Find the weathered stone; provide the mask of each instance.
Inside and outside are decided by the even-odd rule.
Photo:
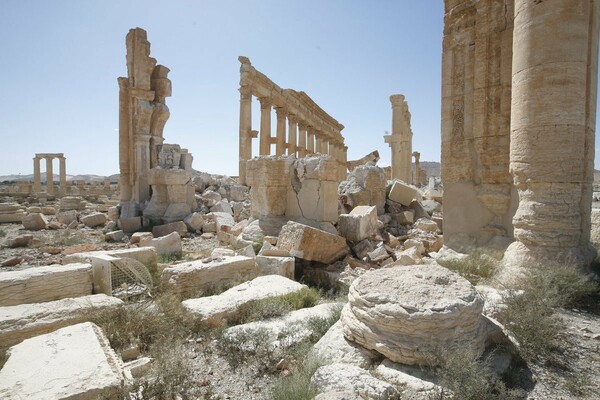
[[[375,370],[377,376],[385,381],[403,389],[402,398],[406,397],[410,398],[405,391],[422,394],[425,396],[434,394],[433,391],[442,389],[434,383],[436,379],[430,371],[429,373],[424,369],[419,367],[415,367],[394,363],[389,360],[385,359]],[[428,397],[420,397],[423,398],[430,398]]]
[[[429,216],[433,215],[434,212],[440,212],[442,211],[442,207],[440,203],[434,200],[426,199],[420,202],[420,203],[423,208],[429,215]]]
[[[23,258],[18,256],[14,256],[16,257],[11,257],[7,259],[2,261],[0,264],[0,266],[5,267],[10,267],[18,265],[23,261]]]
[[[107,208],[107,216],[108,220],[115,222],[118,222],[119,216],[119,210],[117,206],[112,206]]]
[[[388,267],[400,266],[401,265],[405,266],[412,265],[417,265],[422,263],[422,258],[418,247],[411,247],[407,249],[402,251],[396,251],[394,254],[396,261],[393,263],[388,265]]]
[[[23,218],[26,216],[25,208],[16,203],[0,203],[0,223],[21,223]]]
[[[375,250],[375,247],[371,241],[367,239],[365,239],[356,244],[352,249],[358,258],[362,259],[368,255],[368,253],[369,253]]]
[[[6,245],[11,248],[24,247],[30,245],[33,240],[33,235],[29,234],[23,234],[25,235],[20,235],[14,238],[7,240]]]
[[[120,229],[127,233],[131,233],[139,231],[142,229],[142,218],[140,217],[135,217],[125,218],[121,217],[118,221],[118,225]]]
[[[185,218],[183,222],[185,223],[189,231],[196,232],[201,232],[204,222],[203,214],[196,212],[189,215]]]
[[[414,211],[410,210],[409,210],[398,213],[391,214],[394,221],[401,225],[412,225],[414,222]]]
[[[56,210],[54,207],[50,206],[43,206],[39,212],[40,212],[45,215],[54,215],[56,214]]]
[[[85,400],[99,397],[110,398],[117,396],[124,382],[121,362],[110,347],[108,340],[100,328],[92,323],[87,322],[57,330],[57,331],[26,340],[10,349],[8,359],[0,373],[0,397],[8,400],[27,399],[32,400],[61,399]]]
[[[328,365],[320,367],[311,378],[311,386],[315,388],[318,392],[341,391],[348,391],[349,389],[363,398],[373,399],[390,400],[398,398],[399,394],[395,387],[388,383],[374,377],[366,370],[356,366],[338,362]]]
[[[47,302],[0,307],[0,349],[4,349],[20,342],[25,339],[53,331],[62,327],[79,323],[87,320],[91,312],[117,307],[124,303],[117,298],[101,294],[96,294]]]
[[[85,203],[81,197],[71,196],[65,196],[60,199],[60,204],[59,208],[61,212],[66,211],[72,210],[79,211],[84,210],[86,206]]]
[[[166,236],[174,232],[178,233],[180,237],[181,236],[185,236],[187,233],[187,228],[186,224],[182,221],[179,221],[166,224],[155,226],[152,229],[153,236],[157,238],[164,236]]]
[[[342,320],[345,337],[366,348],[376,350],[390,360],[410,365],[428,363],[426,354],[438,348],[451,349],[468,349],[479,355],[484,351],[485,340],[482,317],[483,300],[476,290],[466,279],[438,265],[431,265],[394,267],[373,271],[360,277],[351,285],[349,293],[349,302],[342,312]]]
[[[260,255],[255,258],[260,275],[280,275],[290,279],[294,279],[295,269],[295,259],[291,257],[264,256]]]
[[[392,186],[391,190],[388,196],[390,200],[396,202],[405,206],[409,206],[411,202],[419,196],[417,189],[413,187],[398,181],[395,181]]]
[[[341,391],[335,390],[333,391],[329,391],[322,393],[318,394],[313,400],[363,400],[363,397],[351,391]]]
[[[358,242],[371,236],[377,233],[377,210],[375,206],[357,206],[348,214],[343,214],[339,216],[338,222],[338,226],[341,236],[352,242]]]
[[[227,232],[231,231],[231,228],[236,224],[231,214],[224,212],[211,212],[209,215],[213,216],[216,223],[216,232]]]
[[[222,196],[219,193],[209,189],[206,189],[202,194],[202,200],[204,203],[208,208],[212,207],[220,201],[222,200]]]
[[[152,233],[150,232],[136,232],[131,235],[130,242],[133,244],[139,243],[142,239],[153,239],[154,237]]]
[[[290,255],[289,251],[279,249],[275,246],[266,241],[265,241],[259,252],[259,255],[263,256],[284,257],[290,257]]]
[[[22,219],[22,223],[25,229],[35,231],[45,229],[47,225],[47,221],[43,214],[39,213],[34,213],[26,215]]]
[[[182,247],[180,234],[177,232],[172,232],[170,234],[156,238],[141,238],[138,246],[145,247],[151,247],[155,248],[157,254],[161,255],[176,254],[180,254],[182,251]]]
[[[109,232],[105,234],[105,240],[109,241],[113,241],[118,242],[116,241],[121,241],[125,236],[124,232],[122,230],[119,230],[115,231]]]
[[[368,261],[370,262],[377,263],[382,261],[388,258],[390,256],[384,246],[379,246],[372,251],[367,254]]]
[[[131,258],[141,263],[151,271],[155,271],[157,268],[157,253],[154,247],[132,247],[132,248],[109,250],[105,251],[87,251],[74,253],[65,256],[62,262],[66,264],[73,263],[81,263],[90,262],[95,257],[99,255],[106,255],[117,258]]]
[[[342,236],[337,236],[309,226],[290,221],[282,228],[277,241],[277,248],[289,251],[291,255],[300,258],[311,261],[317,261],[326,264],[330,264],[346,255],[349,251],[345,240]]]
[[[185,308],[194,313],[199,315],[199,318],[212,324],[219,325],[225,320],[235,318],[240,307],[252,301],[293,293],[299,291],[306,286],[281,276],[275,275],[269,275],[255,278],[251,281],[236,286],[218,295],[186,300],[182,303]]]
[[[34,303],[51,301],[71,297],[85,296],[92,293],[92,281],[91,264],[71,264],[69,265],[58,265],[28,268],[18,271],[8,271],[0,274],[0,306],[9,306],[27,303]]]
[[[338,188],[338,194],[343,204],[350,209],[359,205],[376,206],[379,216],[385,212],[386,191],[387,179],[385,173],[382,168],[369,163],[357,167],[349,173],[346,181],[341,182]]]
[[[220,200],[222,201],[217,202],[214,206],[210,207],[210,212],[221,212],[226,213],[230,215],[233,215],[233,211],[229,203],[225,200]]]
[[[198,292],[205,291],[215,287],[223,286],[229,282],[246,280],[255,278],[259,273],[253,258],[241,256],[233,256],[205,263],[201,261],[195,261],[179,264],[165,268],[162,273],[161,279],[170,290],[187,298],[198,294]]]
[[[84,224],[88,227],[92,228],[98,226],[102,226],[106,223],[107,219],[105,214],[103,213],[95,213],[84,216],[81,217],[81,222]]]

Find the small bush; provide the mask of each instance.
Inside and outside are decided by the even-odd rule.
[[[248,303],[239,308],[238,313],[238,318],[234,321],[229,321],[233,323],[244,323],[272,318],[284,315],[292,311],[300,309],[314,306],[317,302],[319,298],[319,294],[317,290],[310,288],[302,288],[301,290],[293,293],[255,301]]]
[[[162,254],[157,257],[157,261],[160,263],[171,263],[175,261],[182,260],[184,255],[180,252],[176,253],[170,253]]]
[[[5,231],[0,229],[0,238],[5,237],[7,234]]]
[[[312,332],[310,342],[315,343],[340,319],[342,308],[341,304],[340,306],[335,308],[330,316],[326,318],[313,318],[308,321],[309,328]]]
[[[490,252],[483,252],[476,250],[477,251],[470,252],[467,257],[460,259],[444,260],[442,259],[438,261],[439,264],[448,269],[456,272],[473,284],[476,285],[487,279],[491,278],[497,272],[501,255]]]
[[[311,378],[315,372],[322,364],[320,360],[314,357],[306,356],[298,360],[290,369],[291,375],[287,377],[282,377],[277,380],[274,385],[271,392],[273,400],[309,400],[314,398],[317,394],[316,390],[310,386],[310,382]]]
[[[71,235],[68,230],[64,232],[59,232],[53,236],[52,245],[67,247],[85,243],[84,242],[84,239],[77,235]]]

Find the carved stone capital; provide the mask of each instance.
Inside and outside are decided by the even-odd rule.
[[[251,99],[252,95],[252,89],[253,89],[251,85],[244,85],[239,88],[241,99],[244,100]]]
[[[392,104],[392,106],[402,106],[404,103],[405,96],[400,94],[390,95],[390,100]]]
[[[277,115],[277,119],[282,119],[286,118],[287,114],[287,110],[283,107],[275,107],[276,115]]]
[[[259,101],[261,106],[261,110],[270,108],[272,105],[272,99],[269,97],[262,97],[258,98]]]
[[[297,124],[298,122],[298,117],[294,114],[288,114],[288,118],[289,122],[293,124]]]

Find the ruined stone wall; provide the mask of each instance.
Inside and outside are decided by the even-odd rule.
[[[444,237],[446,246],[458,248],[468,245],[483,245],[495,236],[512,238],[512,217],[518,201],[509,170],[511,95],[512,33],[513,29],[513,0],[445,0],[445,12],[442,65],[442,176],[444,187]]]

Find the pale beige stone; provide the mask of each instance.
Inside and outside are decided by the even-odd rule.
[[[181,235],[177,232],[172,232],[172,233],[156,238],[141,238],[138,246],[145,247],[152,247],[156,250],[156,254],[162,255],[171,254],[180,254],[182,251]]]
[[[357,206],[348,214],[343,214],[339,216],[338,226],[341,236],[352,242],[358,242],[371,236],[377,233],[377,210],[376,206]]]
[[[408,109],[408,105],[403,95],[398,94],[390,96],[390,100],[392,104],[392,134],[384,136],[385,143],[389,144],[392,150],[391,155],[391,179],[399,179],[409,184],[413,184],[412,173],[412,138],[413,134],[410,124],[410,119],[411,115]]]
[[[25,229],[34,231],[41,230],[46,228],[48,222],[42,213],[33,213],[27,215],[22,218],[22,223]]]
[[[153,234],[150,232],[136,232],[131,235],[130,242],[133,244],[139,243],[142,239],[150,239],[154,238]]]
[[[57,219],[61,224],[68,225],[72,222],[77,220],[78,216],[78,212],[75,210],[69,210],[67,211],[62,211],[57,214]]]
[[[282,228],[278,238],[277,245],[279,249],[289,251],[291,255],[300,258],[311,261],[317,261],[326,264],[330,264],[346,255],[349,250],[343,237],[331,234],[316,228],[290,221]]]
[[[10,349],[8,359],[0,373],[0,397],[9,400],[25,399],[34,400],[61,399],[68,400],[91,400],[101,397],[109,398],[117,396],[124,382],[121,362],[111,348],[106,337],[100,328],[94,324],[87,322],[57,330],[57,331],[26,340]]]
[[[106,215],[103,213],[95,213],[84,216],[83,215],[80,219],[83,224],[90,228],[100,226],[104,226],[107,220]]]
[[[366,164],[357,167],[349,173],[346,180],[341,182],[338,188],[338,194],[342,203],[349,210],[357,206],[364,205],[377,207],[377,213],[380,215],[385,212],[386,192],[387,179],[384,170],[377,166],[370,164]]]
[[[280,275],[290,279],[294,279],[295,269],[295,261],[294,257],[267,256],[259,255],[255,259],[260,275]]]
[[[168,235],[174,232],[178,233],[181,236],[185,236],[187,233],[187,228],[186,224],[182,221],[179,221],[166,224],[155,226],[152,228],[152,232],[153,236],[157,238]]]
[[[353,365],[339,362],[320,367],[311,378],[311,386],[315,388],[319,393],[323,392],[338,391],[350,391],[360,396],[360,398],[391,400],[398,398],[399,394],[396,388],[390,384],[374,377],[366,370]]]
[[[413,200],[418,198],[420,196],[416,188],[403,183],[399,181],[395,181],[388,196],[390,200],[401,204],[405,206],[409,206]]]

